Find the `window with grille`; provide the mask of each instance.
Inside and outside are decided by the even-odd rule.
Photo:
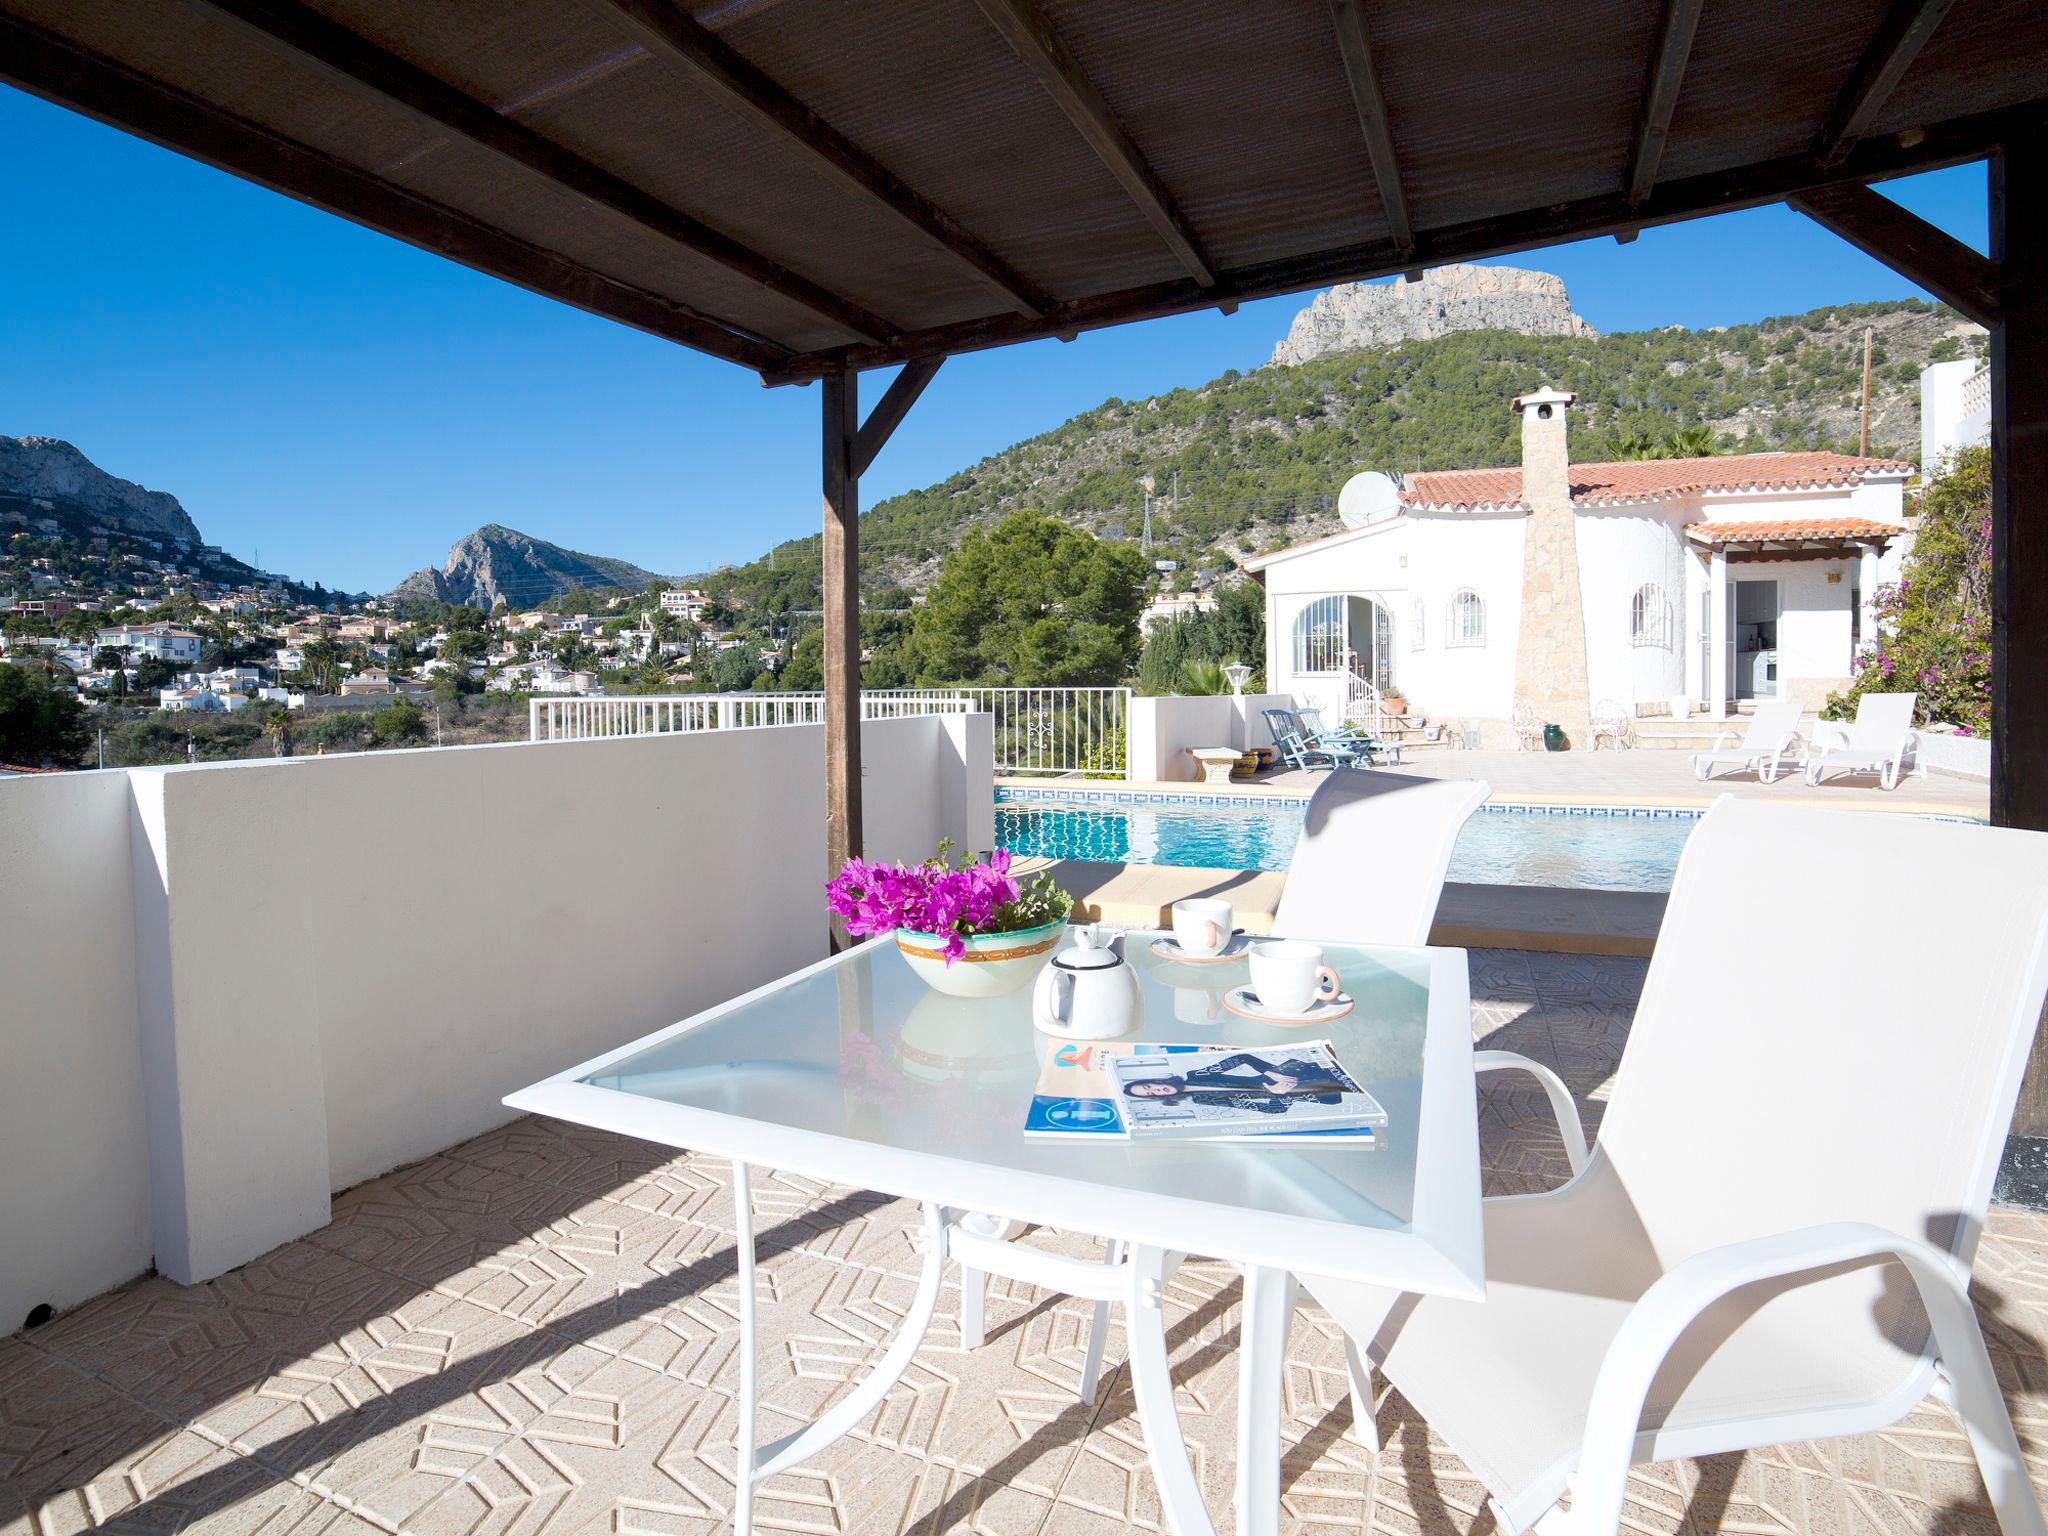
[[[1638,647],[1669,648],[1672,642],[1672,610],[1660,586],[1655,583],[1646,583],[1634,593],[1631,605],[1630,634],[1632,645]]]
[[[1343,668],[1346,645],[1345,599],[1339,596],[1316,598],[1305,605],[1296,618],[1293,628],[1293,671],[1298,675],[1337,672]]]
[[[1446,617],[1445,643],[1447,647],[1483,647],[1486,643],[1486,615],[1483,600],[1472,589],[1462,589],[1451,596]]]

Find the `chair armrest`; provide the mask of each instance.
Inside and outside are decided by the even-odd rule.
[[[1849,743],[1849,734],[1845,728],[1832,722],[1818,722],[1815,727],[1813,734],[1809,741],[1809,747],[1817,750],[1823,755],[1835,750],[1847,747]]]
[[[1541,1063],[1516,1053],[1500,1051],[1476,1051],[1473,1058],[1475,1073],[1494,1071],[1517,1070],[1532,1074],[1543,1089],[1563,1139],[1569,1166],[1574,1177],[1583,1171],[1588,1155],[1585,1133],[1572,1095],[1568,1087],[1554,1071]]]
[[[1717,734],[1710,751],[1717,752],[1731,748],[1740,744],[1741,739],[1740,734],[1732,730],[1723,730]]]
[[[1744,1286],[1881,1259],[1898,1260],[1910,1276],[1931,1321],[1937,1352],[1955,1387],[1957,1403],[1999,1509],[2017,1491],[2040,1518],[1968,1294],[1969,1270],[1951,1254],[1872,1224],[1852,1222],[1822,1225],[1709,1249],[1673,1267],[1643,1293],[1607,1348],[1588,1407],[1585,1436],[1572,1487],[1571,1521],[1577,1536],[1604,1536],[1619,1529],[1627,1478],[1638,1447],[1642,1414],[1650,1389],[1670,1349],[1689,1326],[1714,1303]]]

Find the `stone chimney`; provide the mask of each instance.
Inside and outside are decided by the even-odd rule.
[[[1583,608],[1572,501],[1566,416],[1577,395],[1547,387],[1516,398],[1512,404],[1520,415],[1523,456],[1523,497],[1530,509],[1524,540],[1522,597],[1515,667],[1515,690],[1543,722],[1562,725],[1573,749],[1589,747],[1590,705]]]

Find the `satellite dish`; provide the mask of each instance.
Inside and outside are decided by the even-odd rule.
[[[1344,484],[1338,498],[1338,513],[1346,528],[1360,528],[1396,513],[1399,507],[1399,486],[1392,477],[1382,472],[1369,471],[1355,475]]]

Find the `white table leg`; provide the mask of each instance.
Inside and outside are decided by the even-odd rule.
[[[750,1536],[754,1484],[803,1462],[849,1432],[877,1406],[908,1369],[937,1309],[945,1252],[941,1209],[929,1203],[923,1207],[923,1255],[917,1291],[903,1320],[881,1360],[853,1390],[808,1425],[763,1447],[756,1447],[757,1339],[754,1242],[747,1168],[733,1164],[740,1288],[740,1351],[736,1484],[733,1525],[736,1536]]]
[[[1092,1405],[1097,1392],[1112,1302],[1099,1299],[1094,1305],[1079,1391],[1080,1402]],[[1104,1264],[1113,1267],[1120,1263],[1122,1244],[1113,1238],[1106,1243]]]
[[[738,1264],[740,1348],[733,1528],[737,1536],[751,1536],[753,1491],[757,1476],[756,1419],[757,1391],[757,1338],[755,1248],[752,1220],[749,1169],[738,1160],[731,1165]]]
[[[1169,1530],[1176,1536],[1212,1536],[1213,1530],[1189,1461],[1174,1401],[1164,1329],[1164,1281],[1173,1266],[1173,1257],[1158,1249],[1135,1245],[1130,1262],[1131,1292],[1126,1312],[1128,1345],[1134,1396],[1147,1451]]]
[[[1285,1349],[1296,1296],[1296,1282],[1290,1272],[1257,1266],[1245,1267],[1241,1328],[1236,1510],[1238,1536],[1272,1536],[1278,1531],[1280,1451]]]
[[[1371,1367],[1356,1343],[1347,1332],[1344,1337],[1349,1393],[1354,1416],[1353,1437],[1358,1444],[1376,1453],[1381,1449],[1374,1410]]]

